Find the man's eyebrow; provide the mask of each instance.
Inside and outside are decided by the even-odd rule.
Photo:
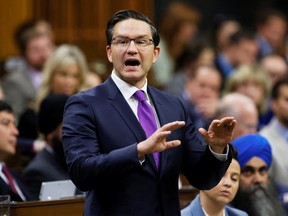
[[[258,167],[256,167],[248,165],[244,166],[241,170],[247,168],[254,169],[258,169],[269,168],[265,165]]]
[[[142,35],[138,36],[134,38],[132,38],[132,39],[145,38],[149,38],[148,35]],[[115,35],[114,38],[116,37],[121,38],[126,38],[129,39],[127,38],[131,39],[130,37],[122,35]]]

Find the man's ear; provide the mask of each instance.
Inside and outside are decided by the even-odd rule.
[[[106,54],[109,61],[110,62],[112,63],[113,61],[112,60],[111,47],[112,46],[108,45],[106,47]]]
[[[155,63],[160,53],[160,47],[158,46],[157,45],[154,49],[153,62],[154,63]]]

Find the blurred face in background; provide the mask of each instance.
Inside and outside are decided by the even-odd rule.
[[[284,77],[288,75],[288,66],[284,59],[280,56],[276,55],[270,55],[272,56],[267,56],[262,59],[261,62],[261,66],[263,70],[267,73],[269,78],[270,84],[272,86],[279,80],[283,79]]]
[[[228,21],[224,21],[219,28],[216,34],[216,39],[217,47],[221,50],[227,47],[229,43],[229,38],[231,35],[239,30],[240,30],[240,25],[237,21],[231,20],[226,20]]]
[[[4,161],[6,157],[13,155],[16,153],[16,145],[17,137],[19,133],[15,123],[15,118],[13,114],[9,112],[5,111],[1,111],[0,114],[0,161]]]
[[[185,85],[185,91],[188,97],[192,104],[194,104],[196,108],[203,116],[207,118],[211,118],[215,113],[218,101],[219,101],[219,97],[222,80],[220,73],[214,68],[209,66],[203,65],[195,69],[195,73],[194,77],[188,78]]]
[[[277,99],[273,99],[272,102],[272,110],[274,111],[275,115],[278,120],[284,127],[288,128],[288,85],[282,85],[279,89],[279,95]]]
[[[251,98],[255,103],[258,107],[262,102],[264,99],[265,101],[265,91],[261,85],[252,80],[246,80],[237,86],[236,91],[237,92],[245,95]]]
[[[186,86],[186,90],[192,102],[195,104],[199,103],[202,99],[208,98],[217,98],[219,97],[219,93],[221,86],[221,75],[216,70],[209,67],[204,66],[200,66],[200,67],[196,69],[195,76],[188,81],[187,80]]]
[[[281,18],[277,16],[271,16],[266,23],[261,26],[260,26],[259,30],[260,32],[271,45],[275,48],[279,48],[282,46],[284,41],[287,28],[287,23]]]
[[[80,85],[80,71],[79,66],[75,63],[71,64],[70,64],[64,68],[54,73],[54,74],[51,81],[51,91],[54,93],[60,93],[65,94],[70,96],[71,95],[77,92],[78,89]]]
[[[52,53],[54,50],[54,45],[50,36],[44,34],[43,35],[33,38],[28,41],[27,46],[25,52],[25,58],[28,64],[33,68],[37,70],[42,70],[45,63],[48,58]]]
[[[242,39],[238,44],[234,45],[233,45],[231,53],[233,54],[233,59],[232,57],[233,65],[237,66],[241,64],[251,64],[255,62],[256,62],[258,53],[258,48],[257,44],[255,40]]]

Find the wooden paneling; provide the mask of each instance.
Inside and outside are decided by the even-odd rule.
[[[8,56],[17,54],[18,52],[14,42],[14,31],[17,25],[23,21],[24,20],[32,18],[32,14],[33,6],[32,0],[0,0],[0,55],[0,59],[2,59],[8,57]]]
[[[70,43],[77,45],[84,51],[89,61],[99,58],[106,60],[105,48],[106,44],[105,37],[105,32],[106,24],[111,15],[117,11],[123,9],[132,9],[143,13],[153,20],[154,6],[154,0],[67,0],[0,0],[0,28],[1,32],[0,37],[0,60],[10,55],[18,53],[13,40],[13,33],[17,25],[23,21],[31,18],[40,19],[44,19],[51,23],[52,26],[55,33],[55,40],[57,44]]]
[[[42,1],[34,0],[35,18],[41,18],[46,20],[51,23],[54,31],[57,44],[66,43],[72,43],[79,46],[85,53],[89,61],[91,61],[97,58],[106,59],[105,48],[106,44],[105,37],[105,32],[106,24],[111,15],[117,11],[123,9],[131,9],[139,11],[147,15],[152,19],[153,9],[153,1],[151,0],[95,0],[84,0],[80,1],[76,0],[58,0]]]

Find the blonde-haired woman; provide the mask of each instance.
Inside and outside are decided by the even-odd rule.
[[[85,80],[88,69],[86,58],[82,51],[76,46],[67,44],[64,44],[59,46],[49,58],[46,63],[43,70],[43,78],[42,83],[38,92],[36,103],[36,110],[38,110],[39,105],[44,98],[50,94],[65,94],[69,96],[78,92],[82,90]]]
[[[269,78],[265,72],[261,69],[259,65],[255,64],[249,64],[245,65],[240,65],[232,74],[227,81],[226,86],[224,92],[226,93],[233,92],[237,92],[245,95],[249,97],[253,100],[257,107],[259,114],[259,128],[263,124],[262,122],[266,121],[265,118],[268,118],[270,114],[269,107],[269,99],[270,91]]]

